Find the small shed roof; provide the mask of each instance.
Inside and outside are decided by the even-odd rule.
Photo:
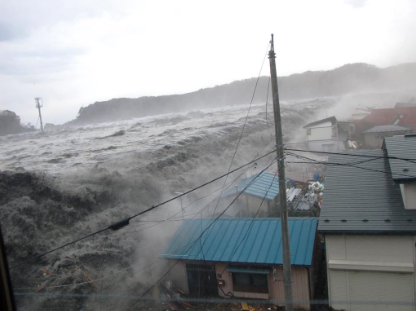
[[[390,168],[392,173],[393,179],[397,181],[416,181],[416,134],[407,134],[405,135],[398,135],[391,137],[386,137],[384,143],[384,147],[387,151],[387,155],[390,157],[396,157],[400,158],[411,159],[409,161],[396,159],[389,159]]]
[[[263,173],[256,178],[257,175],[244,179],[237,184],[237,186],[231,188],[222,194],[223,198],[243,191],[246,186],[249,185],[244,193],[258,197],[262,199],[264,198],[271,201],[277,196],[279,192],[278,175],[273,174],[269,173]]]
[[[280,218],[270,218],[252,219],[222,219],[214,220],[210,219],[192,220],[186,220],[176,232],[161,256],[167,259],[198,260],[222,262],[258,264],[283,264],[282,249],[281,222]],[[316,232],[317,224],[317,218],[289,218],[289,228],[291,261],[292,265],[311,265]]]
[[[391,124],[393,125],[382,125],[373,127],[363,132],[364,134],[367,133],[377,133],[396,132],[411,132],[412,130],[412,128],[410,128],[402,126]]]

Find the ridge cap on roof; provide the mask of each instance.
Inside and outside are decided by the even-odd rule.
[[[331,121],[331,123],[337,122],[337,120],[335,116],[330,116],[332,117],[329,117],[319,120],[306,124],[303,128],[304,128],[314,125],[329,121]]]

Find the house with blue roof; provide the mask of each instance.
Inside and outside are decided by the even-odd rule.
[[[232,206],[226,214],[227,216],[236,217],[255,217],[256,215],[262,217],[275,217],[280,215],[278,212],[277,216],[275,211],[279,212],[279,207],[276,208],[275,205],[279,206],[279,191],[278,175],[270,173],[262,173],[262,174],[249,177],[242,180],[236,185],[230,188],[221,195],[221,198],[225,200],[231,200],[235,198],[235,196],[242,192],[242,194],[234,206]],[[290,204],[301,192],[301,188],[289,188],[295,184],[289,179],[287,179],[287,185],[288,191],[287,195],[290,209]]]
[[[219,296],[225,298],[241,298],[262,299],[280,301],[284,299],[282,267],[283,263],[281,227],[281,218],[234,218],[232,219],[196,219],[184,221],[172,238],[160,256],[172,262],[172,269],[168,277],[185,293],[198,296]],[[293,283],[295,307],[310,310],[310,301],[314,295],[317,265],[320,258],[320,244],[317,235],[317,218],[289,218],[289,228]]]

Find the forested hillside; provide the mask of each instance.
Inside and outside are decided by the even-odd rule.
[[[2,136],[11,134],[15,134],[24,132],[33,131],[35,130],[33,126],[25,126],[21,125],[20,121],[20,117],[18,116],[13,112],[8,110],[3,110],[5,111],[0,110],[0,136]]]
[[[278,78],[280,96],[281,100],[287,100],[341,95],[354,93],[373,92],[381,92],[399,90],[414,90],[416,78],[416,63],[403,64],[382,69],[375,66],[361,63],[347,65],[328,71],[310,71]],[[257,79],[253,78],[204,89],[181,95],[170,95],[153,97],[127,98],[112,99],[104,102],[97,102],[86,107],[81,108],[76,119],[66,125],[77,125],[126,119],[173,112],[180,112],[206,108],[246,104],[250,103]],[[260,77],[253,103],[265,102],[268,85],[270,77]]]

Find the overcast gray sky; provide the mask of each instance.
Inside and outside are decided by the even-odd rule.
[[[277,55],[278,76],[307,71],[332,69],[347,63],[365,62],[382,67],[416,61],[416,0],[296,0],[216,1],[176,0],[172,1],[84,0],[57,1],[49,0],[1,0],[0,5],[0,110],[12,110],[22,117],[22,122],[35,124],[37,120],[34,97],[42,97],[44,101],[43,115],[46,122],[59,124],[75,118],[80,107],[112,98],[150,96],[184,93],[233,81],[257,76],[270,38],[270,34],[274,32]],[[268,64],[263,70],[264,76],[269,74]]]

